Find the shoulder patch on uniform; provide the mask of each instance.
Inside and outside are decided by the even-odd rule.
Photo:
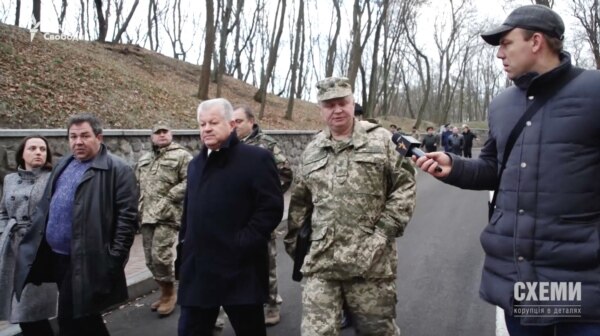
[[[381,125],[369,122],[370,121],[361,120],[360,122],[361,126],[363,126],[367,132],[370,132],[376,129],[381,127]]]

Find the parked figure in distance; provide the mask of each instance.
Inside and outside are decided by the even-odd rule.
[[[439,142],[439,137],[438,135],[434,133],[434,128],[430,126],[426,128],[428,133],[423,136],[422,144],[422,148],[423,148],[425,152],[432,152],[437,151],[437,146]]]
[[[463,131],[462,133],[464,141],[464,145],[463,149],[464,157],[468,158],[472,158],[472,153],[473,141],[478,137],[472,132],[467,124],[463,124]]]
[[[447,144],[450,152],[460,156],[461,154],[462,156],[462,152],[464,145],[464,140],[457,127],[453,127],[452,132],[452,133],[447,139]]]

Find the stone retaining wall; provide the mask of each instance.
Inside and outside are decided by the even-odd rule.
[[[19,143],[23,137],[30,135],[42,135],[48,139],[54,155],[54,162],[64,155],[70,153],[66,129],[5,129],[0,131],[0,184],[6,174],[16,170],[15,153]],[[133,166],[140,156],[151,147],[149,130],[128,130],[108,129],[104,132],[104,142],[111,152],[123,158]],[[272,130],[265,132],[277,140],[280,147],[289,160],[294,170],[306,145],[310,142],[316,133],[315,131]],[[200,142],[197,130],[172,130],[174,141],[182,145],[195,155],[200,149]],[[478,130],[471,130],[478,135],[479,141],[475,143],[475,147],[479,147],[484,143],[487,136],[487,130]]]

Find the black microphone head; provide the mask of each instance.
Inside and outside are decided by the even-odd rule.
[[[413,155],[413,148],[419,148],[421,144],[418,140],[411,136],[406,135],[394,134],[392,140],[396,145],[396,149],[402,156],[409,157]]]

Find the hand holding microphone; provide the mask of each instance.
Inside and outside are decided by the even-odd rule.
[[[448,175],[449,170],[445,173],[441,166],[446,166],[451,167],[451,162],[449,157],[443,152],[438,152],[430,153],[429,156],[419,148],[421,143],[413,137],[397,133],[392,136],[392,140],[396,145],[396,149],[402,156],[409,157],[415,156],[418,160],[412,160],[423,170],[437,177],[444,177]],[[433,170],[433,172],[429,169],[434,163],[438,164]]]

